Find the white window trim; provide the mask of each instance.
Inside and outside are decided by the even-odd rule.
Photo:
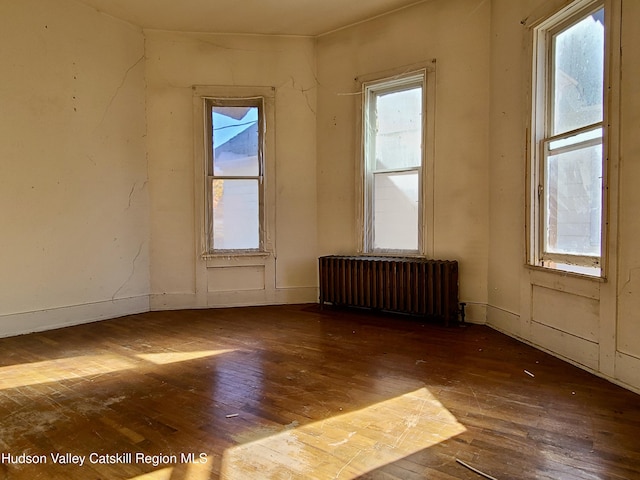
[[[397,255],[433,257],[434,247],[434,187],[435,125],[435,59],[428,63],[415,64],[374,74],[357,77],[356,82],[360,94],[357,98],[357,108],[356,137],[358,141],[357,149],[356,204],[358,252],[367,255]],[[370,215],[367,206],[369,194],[366,187],[367,177],[366,154],[365,156],[366,136],[365,128],[367,111],[365,111],[366,97],[369,87],[384,84],[392,84],[393,80],[401,81],[419,75],[423,75],[423,135],[422,164],[420,168],[420,196],[418,244],[418,251],[373,249],[370,244],[372,227]]]
[[[272,255],[275,249],[272,233],[275,225],[275,189],[273,185],[275,178],[275,87],[229,86],[193,86],[194,135],[195,175],[194,181],[196,220],[196,251],[201,259],[226,258],[241,256],[262,257]],[[207,182],[209,182],[210,140],[206,129],[211,126],[210,113],[208,107],[208,99],[227,99],[231,100],[263,98],[263,157],[262,161],[263,195],[260,211],[260,249],[242,250],[228,250],[212,251],[209,243],[211,224]]]
[[[611,9],[609,0],[576,0],[560,10],[530,25],[532,36],[532,57],[531,112],[529,131],[527,199],[527,264],[532,267],[544,269],[545,271],[599,278],[606,278],[606,265],[608,237],[607,233],[609,200],[608,176],[610,148],[610,127],[609,112],[611,105],[611,80],[610,69],[612,52],[611,43]],[[602,136],[599,141],[603,144],[602,176],[601,233],[601,250],[599,258],[577,255],[549,254],[544,255],[548,260],[561,262],[565,265],[553,266],[543,265],[544,233],[543,203],[541,190],[544,180],[545,147],[550,140],[568,137],[598,127],[602,127]],[[551,100],[548,95],[550,91],[550,76],[546,73],[551,69],[548,51],[548,39],[551,33],[561,30],[580,16],[594,10],[605,7],[605,37],[603,103],[603,121],[554,137],[546,137],[548,112]]]

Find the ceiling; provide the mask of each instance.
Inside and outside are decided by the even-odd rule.
[[[395,10],[424,1],[410,0],[77,0],[109,15],[119,18],[144,28],[188,32],[234,33],[251,34],[293,35],[316,36]]]

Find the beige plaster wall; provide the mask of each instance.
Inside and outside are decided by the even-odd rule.
[[[640,21],[640,2],[624,1],[622,5],[622,32],[621,41],[622,55],[620,135],[620,174],[619,225],[618,288],[618,312],[616,330],[616,377],[633,384],[640,391],[640,250],[639,245],[640,231],[640,163],[640,92],[638,85],[640,74],[640,32],[638,28]]]
[[[358,103],[360,99],[356,77],[365,76],[435,59],[436,79],[435,102],[434,231],[424,233],[433,236],[433,253],[435,258],[456,259],[460,262],[460,299],[469,303],[469,320],[484,322],[487,299],[487,257],[489,233],[489,174],[488,149],[490,2],[478,0],[427,1],[413,7],[320,37],[318,41],[318,232],[319,254],[339,254],[354,253],[358,247],[357,186]]]
[[[316,250],[316,94],[314,41],[310,38],[176,33],[146,30],[147,68],[148,149],[151,204],[151,303],[153,309],[301,302],[312,302],[317,300]],[[266,257],[244,257],[204,260],[198,243],[203,221],[198,193],[202,160],[198,151],[194,149],[194,137],[200,125],[194,122],[193,85],[204,86],[273,87],[275,92],[275,155],[267,159],[275,174],[267,179],[276,196],[269,207],[276,217],[272,234],[275,251]]]
[[[637,213],[640,202],[638,158],[640,154],[640,139],[636,133],[640,125],[640,96],[635,86],[640,72],[640,51],[632,46],[640,41],[636,26],[640,20],[640,3],[611,1],[607,5],[614,39],[620,39],[622,50],[621,58],[613,57],[611,68],[612,88],[609,92],[609,190],[609,231],[606,258],[606,281],[533,269],[525,266],[525,218],[527,151],[527,136],[531,66],[531,24],[567,4],[562,0],[535,0],[527,1],[493,0],[492,5],[491,36],[491,115],[490,169],[491,175],[490,204],[489,293],[488,324],[634,390],[640,390],[640,302],[638,269],[640,261],[637,245],[640,223]]]
[[[121,315],[148,309],[149,274],[148,265],[148,202],[146,182],[144,80],[144,42],[141,30],[69,0],[21,0],[0,2],[0,105],[0,266],[0,336],[26,332]]]

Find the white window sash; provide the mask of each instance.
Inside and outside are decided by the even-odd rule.
[[[577,20],[604,7],[604,1],[582,0],[573,3],[566,8],[534,27],[533,34],[533,74],[532,105],[533,109],[531,125],[532,150],[531,201],[529,212],[530,232],[528,262],[532,265],[551,268],[561,270],[556,264],[584,267],[598,273],[587,273],[594,276],[604,276],[601,266],[606,242],[605,233],[606,217],[605,194],[606,162],[604,122],[598,122],[570,131],[550,136],[546,133],[551,131],[551,114],[553,107],[553,81],[551,77],[553,57],[552,39],[554,35],[573,25]],[[547,170],[549,157],[587,148],[603,144],[602,165],[603,178],[602,187],[600,242],[600,255],[593,255],[560,253],[547,251],[545,228],[548,196],[544,188],[547,182]],[[599,130],[599,132],[582,141],[580,137]],[[608,52],[605,39],[605,67]],[[554,143],[563,143],[563,145],[552,148]],[[603,99],[606,116],[606,103]]]
[[[364,234],[363,249],[365,253],[388,254],[423,254],[425,250],[424,231],[425,222],[424,189],[424,166],[426,162],[426,153],[427,131],[426,124],[428,120],[427,105],[428,100],[427,79],[427,70],[420,70],[397,76],[391,80],[385,79],[363,83],[363,97],[365,105],[363,109],[363,138],[364,192]],[[376,169],[374,144],[370,128],[368,128],[369,122],[375,108],[373,99],[384,94],[410,89],[411,88],[420,87],[422,92],[422,116],[420,165],[393,169]],[[405,249],[375,248],[374,187],[374,179],[376,175],[383,174],[404,173],[414,171],[418,173],[418,229],[417,248],[409,250]]]
[[[244,252],[264,252],[264,191],[263,187],[264,157],[264,131],[265,127],[264,110],[264,99],[260,97],[242,97],[240,98],[209,98],[205,99],[207,121],[206,125],[207,131],[207,159],[206,208],[206,234],[207,254],[236,254]],[[215,163],[212,142],[212,124],[211,117],[212,109],[216,106],[236,106],[241,107],[245,106],[258,108],[258,133],[259,137],[258,156],[258,174],[254,176],[222,175],[216,175],[213,170]],[[215,245],[214,218],[214,208],[212,204],[213,184],[214,180],[258,180],[258,225],[259,231],[258,244],[257,248],[243,248],[239,249],[219,248]]]

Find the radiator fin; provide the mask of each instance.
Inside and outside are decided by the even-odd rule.
[[[320,305],[327,303],[389,311],[442,319],[447,323],[458,320],[458,261],[442,260],[433,260],[409,257],[335,256],[324,256],[319,258],[320,288]]]

